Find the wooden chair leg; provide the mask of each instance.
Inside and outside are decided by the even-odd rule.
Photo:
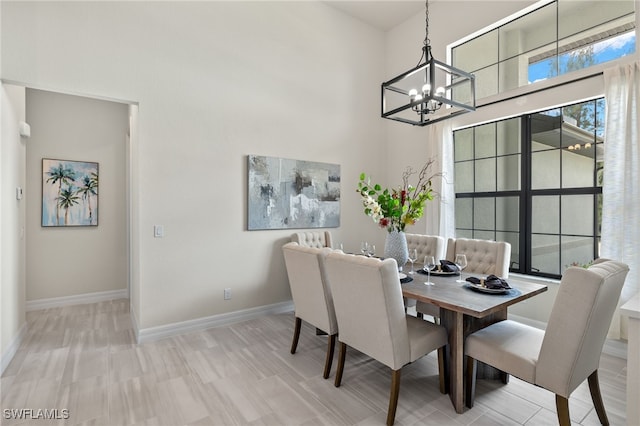
[[[297,317],[296,316],[295,321],[294,332],[292,344],[290,352],[291,354],[295,354],[297,348],[301,327],[301,319]]]
[[[467,356],[466,359],[467,364],[466,367],[466,405],[468,408],[472,408],[474,404],[476,385],[477,360],[471,357]]]
[[[390,426],[394,424],[395,417],[399,395],[401,375],[401,369],[391,371],[392,375],[390,395],[388,412],[387,421],[387,426]]]
[[[601,394],[599,383],[598,374],[596,369],[588,378],[588,382],[592,400],[597,414],[601,424],[607,426],[609,425],[609,422],[606,413]]]
[[[341,384],[341,381],[343,373],[346,355],[347,346],[344,342],[340,342],[340,347],[338,361],[338,368],[336,372],[335,381],[334,385],[338,388]]]
[[[328,345],[324,369],[323,378],[326,379],[329,377],[333,359],[335,344],[336,339],[336,335],[334,334],[329,336],[328,337]]]
[[[444,394],[448,393],[447,367],[446,362],[446,346],[441,346],[443,347],[438,348],[437,352],[438,358],[439,380],[439,388],[441,393]]]
[[[556,394],[556,407],[559,426],[569,426],[571,425],[569,412],[568,399],[562,396]]]

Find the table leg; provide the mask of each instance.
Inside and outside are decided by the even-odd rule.
[[[499,321],[506,319],[507,315],[506,309],[498,311],[482,318],[476,318],[464,315],[463,313],[446,310],[441,308],[440,312],[441,324],[447,329],[449,340],[447,355],[447,359],[449,382],[449,394],[456,413],[463,413],[464,409],[464,375],[465,369],[464,360],[464,341],[466,336],[477,330]],[[491,367],[478,362],[478,377],[490,377],[500,373],[500,372]],[[503,381],[508,381],[508,376],[502,376]]]
[[[463,313],[449,311],[441,308],[441,324],[447,329],[449,340],[447,355],[449,370],[449,394],[456,413],[464,413],[464,343]]]

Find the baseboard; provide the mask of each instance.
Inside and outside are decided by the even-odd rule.
[[[26,322],[24,322],[20,328],[18,332],[11,342],[7,349],[2,355],[0,362],[0,377],[3,373],[12,360],[21,344],[24,338],[27,328]]]
[[[124,298],[128,298],[128,292],[126,288],[125,289],[90,293],[60,297],[32,300],[26,302],[26,312],[59,307],[73,305],[93,303]]]
[[[135,330],[134,330],[138,343],[142,343],[176,335],[234,323],[256,318],[265,315],[283,313],[293,311],[294,307],[292,300],[258,307],[205,317],[192,320],[175,323],[142,329],[138,329],[137,322],[134,324]]]

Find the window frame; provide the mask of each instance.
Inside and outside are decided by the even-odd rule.
[[[601,220],[599,205],[602,195],[602,186],[599,181],[599,164],[602,160],[596,152],[598,141],[598,125],[604,125],[598,122],[599,108],[604,106],[603,97],[596,97],[586,101],[569,103],[558,107],[519,115],[515,117],[499,119],[476,126],[467,127],[453,131],[454,146],[457,132],[473,129],[473,154],[471,159],[456,160],[454,147],[454,169],[458,163],[473,161],[474,165],[472,177],[474,182],[473,191],[459,192],[455,189],[455,200],[471,199],[471,228],[462,228],[455,224],[456,236],[462,231],[475,239],[475,234],[493,232],[493,239],[498,240],[497,235],[501,233],[507,234],[512,230],[498,230],[496,205],[498,197],[519,197],[518,228],[518,251],[519,259],[510,262],[510,272],[557,279],[561,277],[565,265],[562,265],[563,255],[561,242],[563,238],[571,237],[592,238],[593,259],[597,258],[600,238],[599,224]],[[537,152],[532,149],[533,134],[531,122],[533,117],[540,113],[587,103],[594,102],[593,117],[595,126],[592,133],[594,138],[593,174],[592,187],[563,187],[562,179],[558,188],[548,188],[532,189],[533,156]],[[560,225],[557,232],[548,234],[558,238],[558,274],[536,270],[533,264],[533,235],[542,235],[546,233],[533,232],[533,209],[534,197],[543,196],[558,196],[561,204],[562,196],[589,195],[593,197],[593,219],[591,235],[574,235],[564,233]],[[519,120],[520,128],[519,152],[520,158],[520,184],[518,190],[497,190],[498,185],[496,177],[496,191],[477,192],[475,168],[476,156],[476,128],[489,124],[497,125],[501,122],[515,119]],[[476,225],[475,208],[475,199],[494,198],[494,207],[493,230],[478,229]],[[487,158],[496,158],[512,155],[514,153],[500,154],[496,144],[495,156]],[[562,157],[562,151],[568,149],[560,143],[559,147],[550,149],[558,149]],[[559,171],[561,177],[564,164],[560,160]],[[562,208],[560,204],[558,215],[561,224]],[[498,140],[496,131],[495,144]]]

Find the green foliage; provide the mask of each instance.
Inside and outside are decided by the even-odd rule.
[[[432,167],[434,160],[429,160],[418,173],[409,166],[403,174],[403,185],[397,188],[383,188],[378,184],[371,184],[370,179],[365,173],[360,173],[357,191],[361,195],[365,214],[371,217],[380,227],[385,228],[389,231],[404,231],[406,226],[413,224],[424,215],[425,202],[434,198],[434,193],[432,187],[432,179],[440,174],[427,175]],[[415,187],[409,184],[409,178],[416,173],[418,174],[418,181]]]

